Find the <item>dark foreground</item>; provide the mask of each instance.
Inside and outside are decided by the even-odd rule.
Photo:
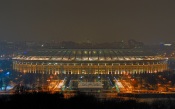
[[[22,94],[6,95],[0,95],[0,107],[13,109],[57,109],[175,109],[175,105],[174,101],[170,100],[160,101],[155,101],[150,104],[150,103],[143,102],[139,102],[136,100],[125,100],[120,98],[116,99],[106,100],[101,100],[96,98],[92,95],[88,95],[80,94],[68,99],[64,99],[64,97],[62,94],[58,93],[53,94],[47,93],[30,93],[26,94]]]

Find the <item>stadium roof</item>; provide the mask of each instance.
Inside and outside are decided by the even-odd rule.
[[[99,57],[103,56],[105,57],[109,57],[113,58],[111,57],[124,56],[155,56],[156,54],[152,52],[146,51],[139,49],[42,49],[38,50],[35,50],[26,52],[21,55],[28,56],[50,56],[67,57],[78,57],[76,56],[81,57]]]
[[[27,52],[23,52],[22,54],[15,57],[12,59],[23,60],[29,60],[52,61],[123,61],[142,60],[156,60],[163,59],[163,58],[151,52],[146,51],[139,49],[41,49],[37,50],[32,50]]]

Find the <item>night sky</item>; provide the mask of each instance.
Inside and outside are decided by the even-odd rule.
[[[0,40],[21,41],[49,41],[53,40],[58,41],[75,41],[77,42],[89,40],[93,42],[110,42],[133,39],[146,43],[151,43],[170,42],[175,41],[175,0],[0,0]]]

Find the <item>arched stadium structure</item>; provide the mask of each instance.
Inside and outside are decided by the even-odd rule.
[[[73,76],[75,79],[83,82],[85,82],[80,84],[76,87],[82,88],[86,88],[90,86],[93,84],[97,84],[97,86],[100,84],[102,87],[103,83],[97,83],[99,78],[100,80],[100,76],[104,76],[109,77],[110,75],[127,74],[153,73],[159,72],[163,72],[163,71],[168,69],[167,62],[167,58],[162,56],[157,55],[151,52],[146,51],[141,49],[42,49],[38,50],[33,50],[20,54],[17,56],[13,58],[13,69],[19,72],[25,73],[29,73],[52,74],[57,74],[60,80],[64,80],[66,78],[64,77],[69,77],[69,82]]]
[[[13,69],[19,71],[19,72],[30,73],[46,73],[50,74],[53,73],[62,74],[60,73],[67,74],[114,74],[135,73],[141,73],[145,72],[149,73],[160,72],[167,70],[167,58],[159,56],[156,55],[150,52],[146,52],[142,50],[132,49],[67,49],[49,50],[44,49],[46,50],[30,51],[27,53],[19,55],[13,58]]]

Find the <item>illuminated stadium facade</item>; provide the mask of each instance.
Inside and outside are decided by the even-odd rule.
[[[31,51],[13,58],[13,69],[20,72],[27,73],[33,73],[62,74],[120,74],[131,73],[129,74],[136,73],[148,73],[161,72],[165,70],[167,70],[167,58],[160,56],[158,56],[150,52],[146,52],[142,50],[134,49],[49,49],[45,50]]]
[[[168,69],[167,64],[167,58],[160,56],[154,54],[150,52],[146,52],[140,49],[42,49],[35,51],[29,51],[19,55],[13,58],[13,69],[18,72],[26,74],[54,75],[56,75],[56,79],[49,78],[49,84],[46,83],[49,90],[56,90],[58,91],[67,89],[70,90],[77,90],[90,92],[94,91],[111,90],[113,86],[117,92],[123,91],[123,83],[119,81],[117,75],[149,73],[153,73],[162,72]],[[134,90],[131,88],[129,89],[125,88],[125,90]],[[43,80],[48,81],[48,77]]]

